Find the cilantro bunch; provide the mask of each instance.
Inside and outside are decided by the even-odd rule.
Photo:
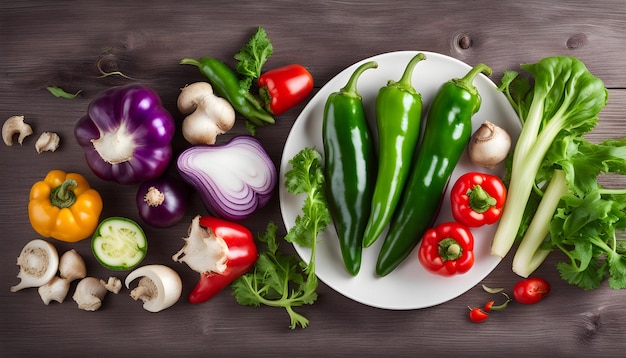
[[[298,325],[305,329],[310,320],[295,311],[294,307],[313,304],[317,298],[318,281],[315,272],[315,257],[317,236],[330,224],[330,218],[324,194],[324,178],[321,163],[321,155],[312,148],[307,147],[303,149],[289,161],[293,168],[285,173],[285,185],[290,194],[297,195],[306,194],[301,215],[297,216],[295,224],[285,236],[285,240],[311,249],[311,257],[307,264],[297,256],[281,254],[278,250],[279,244],[276,237],[277,227],[274,223],[269,223],[265,233],[259,236],[259,240],[267,245],[267,250],[261,253],[252,271],[238,278],[232,285],[233,293],[239,304],[259,307],[261,305],[285,308],[291,320],[290,328],[295,329]]]

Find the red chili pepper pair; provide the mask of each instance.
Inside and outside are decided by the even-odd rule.
[[[485,321],[488,318],[489,314],[488,312],[502,310],[506,308],[509,302],[513,301],[506,293],[502,293],[506,298],[505,302],[499,305],[495,306],[494,307],[495,301],[490,301],[485,304],[484,308],[476,307],[474,308],[468,307],[470,310],[469,317],[471,321],[476,323]]]
[[[418,253],[418,257],[424,268],[431,272],[446,276],[465,273],[470,270],[474,262],[474,239],[469,227],[475,227],[494,223],[499,219],[506,196],[506,188],[499,177],[483,173],[471,172],[463,175],[456,181],[451,191],[450,198],[452,206],[452,214],[457,222],[446,222],[426,231],[422,239]],[[476,311],[474,315],[478,316],[480,312]]]

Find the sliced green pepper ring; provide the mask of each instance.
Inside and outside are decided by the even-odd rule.
[[[98,262],[108,269],[121,271],[131,269],[137,266],[143,259],[147,252],[147,238],[142,228],[133,220],[121,217],[109,217],[101,222],[98,226],[92,238],[91,245],[92,251]]]

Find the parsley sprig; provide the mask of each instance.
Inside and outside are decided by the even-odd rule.
[[[244,90],[249,90],[254,80],[259,78],[263,66],[267,60],[273,53],[273,47],[265,31],[262,27],[258,27],[256,32],[250,39],[248,43],[243,47],[240,50],[234,57],[238,62],[236,66],[236,70],[242,77],[240,81],[240,85]]]
[[[295,224],[287,233],[285,240],[311,249],[310,261],[306,263],[297,256],[281,254],[278,250],[279,244],[276,238],[277,226],[273,223],[269,223],[265,233],[257,238],[267,245],[267,250],[261,253],[252,271],[240,277],[232,284],[233,294],[241,305],[258,306],[262,305],[285,308],[290,318],[290,328],[294,329],[298,326],[305,328],[309,323],[308,319],[295,311],[294,307],[313,304],[318,297],[316,292],[318,281],[315,272],[315,257],[317,237],[331,222],[324,194],[324,179],[321,163],[321,155],[313,148],[305,147],[289,161],[293,168],[285,173],[285,186],[292,195],[306,194],[301,215],[297,216]]]

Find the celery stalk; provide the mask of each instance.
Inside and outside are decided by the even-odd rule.
[[[527,277],[540,266],[551,251],[547,249],[542,249],[541,246],[548,233],[551,220],[562,196],[566,194],[568,190],[565,174],[562,170],[555,170],[552,178],[543,196],[539,206],[517,250],[513,259],[513,271],[523,277]]]

